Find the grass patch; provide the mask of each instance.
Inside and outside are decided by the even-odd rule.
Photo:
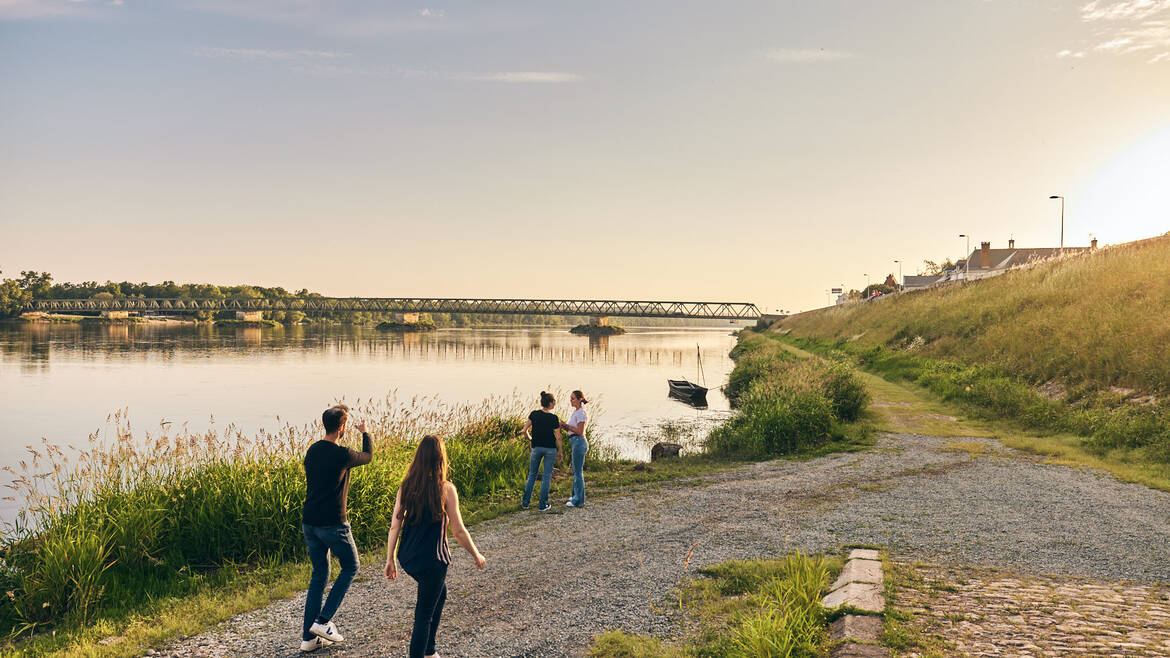
[[[979,437],[996,439],[1009,447],[1044,456],[1048,463],[1105,470],[1121,480],[1170,492],[1170,463],[1163,461],[1161,451],[1149,445],[1141,448],[1103,447],[1082,434],[1064,430],[1033,427],[1006,413],[998,415],[985,408],[955,399],[944,399],[932,388],[912,380],[900,378],[907,370],[886,369],[883,376],[861,370],[858,374],[875,398],[870,407],[875,419],[875,428],[882,431],[949,437]],[[803,354],[811,351],[840,353],[839,345],[776,334],[793,353]],[[1083,419],[1086,412],[1082,409],[1069,411]],[[858,365],[869,368],[864,360]]]
[[[701,578],[686,583],[679,589],[679,606],[694,630],[679,641],[668,643],[653,637],[631,635],[620,631],[610,631],[596,637],[589,654],[594,658],[616,658],[660,656],[679,657],[818,657],[826,654],[828,647],[827,626],[829,618],[819,602],[842,565],[842,560],[819,555],[807,556],[798,552],[777,560],[734,560],[700,570]]]
[[[870,395],[851,367],[842,361],[809,355],[796,355],[770,335],[743,330],[732,353],[737,365],[730,374],[726,394],[739,412],[708,436],[705,446],[711,454],[738,458],[757,459],[814,452],[825,446],[854,443],[865,439],[866,425],[856,423],[863,417],[870,400]]]
[[[889,560],[888,556],[883,556],[883,569],[885,577],[884,593],[887,601],[886,611],[882,614],[883,624],[880,642],[898,654],[905,652],[913,652],[925,658],[943,658],[948,655],[948,646],[944,639],[926,635],[914,623],[915,614],[908,611],[899,610],[897,606],[899,590],[922,585],[922,579],[916,575],[911,565],[896,564]]]

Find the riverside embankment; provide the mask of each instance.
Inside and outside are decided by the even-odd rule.
[[[1017,429],[1045,435],[1065,435],[1059,440],[1033,442],[1040,450],[1059,451],[1083,463],[1106,466],[1119,475],[1164,487],[1170,486],[1170,235],[1054,260],[992,278],[790,316],[774,327],[797,345],[822,354],[835,353],[886,379],[913,383],[979,417],[1012,420]]]

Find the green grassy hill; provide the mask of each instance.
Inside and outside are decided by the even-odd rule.
[[[1121,387],[1159,396],[1170,391],[1170,233],[1156,238],[1117,246],[1009,272],[1001,276],[796,315],[784,320],[782,326],[797,335],[852,342],[867,346],[878,345],[963,364],[992,366],[1036,386],[1053,383],[1069,387]]]
[[[1010,422],[1029,430],[1079,435],[1083,448],[1111,463],[1170,464],[1170,239],[1169,235],[1054,260],[985,280],[954,284],[791,316],[776,328],[804,347],[824,353],[844,353],[864,368],[893,381],[911,381],[983,418]]]

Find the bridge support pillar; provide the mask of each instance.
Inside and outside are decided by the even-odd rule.
[[[260,322],[263,318],[263,311],[236,311],[235,317],[238,320],[254,322]]]
[[[112,311],[102,311],[100,316],[104,318],[115,319],[126,319],[130,316],[128,311],[118,311],[114,310]]]
[[[406,313],[394,313],[393,316],[395,322],[409,324],[418,324],[420,314],[416,312],[408,312]]]
[[[607,316],[592,316],[590,319],[590,324],[594,326],[610,326],[611,317]]]

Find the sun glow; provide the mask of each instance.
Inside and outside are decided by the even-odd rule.
[[[1170,125],[1127,147],[1098,171],[1081,193],[1079,199],[1069,198],[1070,236],[1076,236],[1078,232],[1094,231],[1104,242],[1114,243],[1154,236],[1170,231]],[[1080,243],[1074,239],[1071,244]]]

